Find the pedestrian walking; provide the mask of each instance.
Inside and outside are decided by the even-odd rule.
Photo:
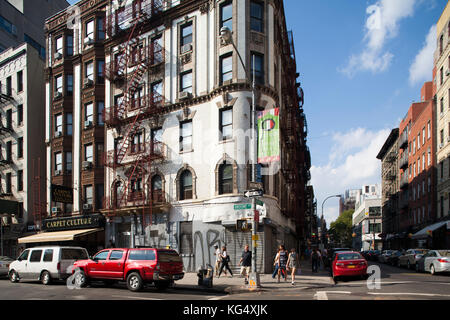
[[[226,248],[224,245],[222,248],[222,251],[220,255],[221,257],[221,266],[219,272],[219,276],[218,276],[219,278],[224,268],[226,268],[230,273],[231,277],[233,277],[232,271],[231,270],[229,266],[230,258],[230,257],[227,253]]]
[[[317,262],[318,270],[319,268],[322,269],[322,263],[321,265],[322,259],[321,250],[319,249],[317,249],[318,258]]]
[[[275,277],[278,273],[279,267],[277,259],[278,259],[278,254],[280,251],[279,247],[278,249],[274,259],[274,263],[275,269],[272,275],[272,278],[275,279]],[[284,279],[285,278],[285,274],[282,272],[281,271],[281,275]]]
[[[288,256],[288,254],[283,245],[280,245],[280,249],[277,256],[276,260],[278,264],[278,282],[280,282],[280,276],[283,271],[286,275],[284,279],[287,281],[286,267]]]
[[[244,250],[243,252],[239,263],[241,264],[241,270],[240,274],[245,277],[245,284],[248,284],[248,278],[250,273],[251,267],[252,257],[252,253],[249,249],[249,245],[245,245]]]
[[[316,248],[314,248],[311,255],[312,269],[312,271],[313,273],[318,271],[318,262],[319,256]]]
[[[291,252],[289,254],[287,263],[287,267],[290,272],[291,270],[291,284],[294,285],[295,285],[295,275],[297,270],[299,266],[299,258],[294,248],[291,248]]]
[[[215,266],[214,271],[216,276],[218,277],[219,273],[220,266],[221,262],[221,251],[217,245],[215,245],[214,248],[215,250],[214,255],[216,256],[215,261]]]

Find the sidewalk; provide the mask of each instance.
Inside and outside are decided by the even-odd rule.
[[[291,285],[291,277],[289,274],[286,282],[281,276],[279,284],[276,276],[274,280],[271,274],[260,274],[260,278],[261,288],[253,291],[255,291],[289,290],[302,288],[303,289],[307,288],[326,287],[333,285],[333,282],[329,276],[329,271],[322,269],[316,273],[312,273],[311,262],[309,261],[301,261],[301,274],[295,276],[295,285]],[[183,279],[176,281],[175,285],[177,288],[189,290],[199,290],[204,292],[233,294],[252,291],[244,283],[244,278],[237,274],[232,277],[222,275],[220,278],[214,277],[213,282],[213,287],[209,288],[201,286],[198,286],[198,278],[196,273],[186,273]]]

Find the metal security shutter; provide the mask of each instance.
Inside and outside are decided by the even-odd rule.
[[[250,246],[250,250],[252,250],[251,232],[236,231],[235,228],[225,228],[225,239],[227,250],[227,252],[230,256],[231,261],[230,263],[230,267],[234,275],[239,275],[241,265],[239,263],[245,245],[247,244]],[[264,264],[263,262],[265,257],[263,248],[264,238],[264,232],[258,232],[259,239],[257,242],[257,271],[261,273],[264,272]]]

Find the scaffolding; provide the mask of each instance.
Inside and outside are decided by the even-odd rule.
[[[145,136],[142,132],[142,124],[144,120],[157,117],[164,111],[165,99],[163,95],[148,88],[149,92],[142,91],[145,75],[156,71],[165,61],[165,52],[163,47],[158,41],[145,45],[140,38],[147,23],[156,15],[163,11],[163,2],[155,0],[149,1],[135,1],[130,5],[118,8],[115,12],[110,14],[107,20],[107,32],[110,38],[126,39],[119,47],[117,52],[105,68],[105,76],[118,87],[123,87],[123,97],[115,102],[111,107],[104,110],[103,117],[108,128],[116,130],[118,137],[115,141],[114,150],[106,152],[104,156],[104,164],[109,170],[110,194],[104,198],[104,207],[109,217],[117,216],[119,209],[130,208],[137,210],[142,210],[143,233],[147,225],[147,215],[152,224],[152,206],[159,201],[164,201],[161,196],[153,195],[151,184],[153,161],[165,160],[166,148],[162,142],[156,141],[150,134],[150,141],[146,141]],[[123,181],[117,180],[118,170],[122,170],[124,176]],[[148,179],[144,184],[143,177],[148,173]]]

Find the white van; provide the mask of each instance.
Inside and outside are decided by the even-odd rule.
[[[47,246],[43,246],[41,247],[29,248],[24,250],[17,259],[9,265],[9,279],[14,283],[20,280],[36,280],[41,281],[44,285],[48,285],[53,280],[64,280],[70,276],[72,272],[72,266],[75,261],[80,260],[89,259],[88,251],[84,248],[79,247]]]

